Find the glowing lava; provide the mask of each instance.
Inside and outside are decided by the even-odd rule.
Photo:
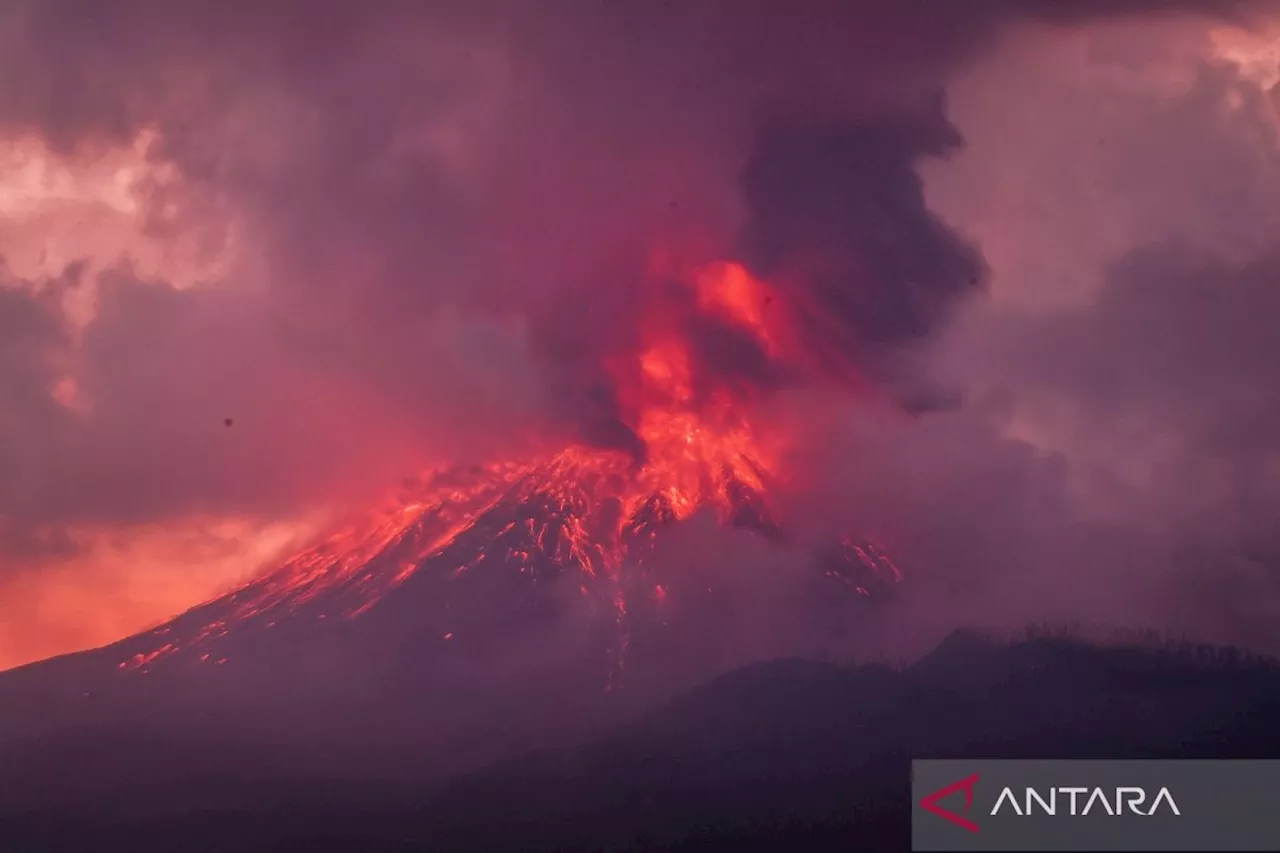
[[[357,619],[393,599],[392,592],[410,586],[426,591],[417,600],[437,603],[442,624],[433,636],[457,645],[450,608],[463,588],[481,588],[501,577],[537,585],[564,578],[598,603],[617,628],[611,655],[619,667],[627,646],[629,613],[638,606],[662,606],[679,588],[676,580],[645,579],[645,601],[628,602],[626,570],[645,574],[646,560],[662,530],[703,510],[713,511],[723,523],[777,537],[781,530],[768,499],[770,481],[778,475],[774,441],[753,428],[749,414],[760,393],[749,383],[731,381],[704,362],[689,331],[697,321],[719,323],[752,351],[772,360],[786,357],[786,319],[766,287],[739,265],[718,263],[682,275],[688,289],[674,308],[659,301],[641,321],[643,347],[608,364],[628,424],[647,450],[642,460],[617,450],[572,445],[551,457],[438,473],[379,512],[339,528],[274,571],[125,645],[128,654],[119,668],[146,671],[170,657],[220,663],[228,658],[210,648],[232,634],[271,630],[287,621],[332,624]],[[870,544],[848,539],[825,572],[865,596],[875,581],[896,582],[902,575],[884,553]]]

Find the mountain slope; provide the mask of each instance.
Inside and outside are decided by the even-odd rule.
[[[590,849],[638,844],[648,850],[707,837],[706,848],[764,849],[784,842],[787,849],[823,849],[824,838],[834,837],[849,850],[880,843],[886,849],[907,849],[909,766],[911,757],[1185,757],[1250,758],[1278,754],[1280,737],[1271,721],[1280,707],[1280,666],[1273,660],[1243,656],[1233,649],[1104,647],[1058,638],[997,645],[960,634],[905,672],[877,666],[843,667],[794,659],[755,665],[722,676],[616,734],[584,748],[537,754],[455,783],[431,804],[432,832],[454,839],[457,846],[434,849]]]
[[[784,659],[729,672],[587,746],[537,752],[458,779],[433,794],[424,788],[320,789],[296,783],[250,808],[142,820],[60,814],[58,819],[0,814],[0,832],[35,849],[127,849],[134,853],[174,849],[260,851],[275,849],[405,851],[664,849],[675,850],[899,850],[908,848],[908,786],[910,757],[1255,757],[1277,754],[1280,741],[1273,722],[1280,707],[1280,665],[1224,649],[1105,647],[1059,639],[1039,639],[1004,645],[961,634],[907,670]]]

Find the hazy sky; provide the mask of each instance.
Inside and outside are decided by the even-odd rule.
[[[709,370],[804,435],[790,461],[789,506],[807,518],[853,518],[890,534],[921,579],[921,606],[903,633],[964,619],[1090,618],[1145,621],[1263,645],[1280,605],[1275,569],[1280,563],[1280,333],[1280,122],[1280,8],[1276,4],[1143,0],[535,3],[11,0],[0,4],[0,531],[0,667],[115,639],[207,597],[308,535],[334,508],[362,506],[407,473],[447,461],[506,458],[571,441],[633,448],[625,414],[602,386],[602,364],[629,343],[655,251],[743,262],[795,306],[806,358],[784,370],[726,332],[675,314]],[[847,367],[876,388],[875,403],[840,381]],[[901,418],[893,401],[924,411]]]

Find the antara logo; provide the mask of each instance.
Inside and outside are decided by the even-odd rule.
[[[963,813],[967,814],[972,807],[974,795],[974,786],[979,779],[979,774],[974,774],[933,792],[922,799],[920,804],[924,809],[974,833],[980,832],[977,824],[962,815],[948,810],[938,805],[938,801],[963,790],[965,794]]]
[[[1021,804],[1011,788],[1004,787],[990,815],[997,815],[1002,808],[1020,816],[1029,816],[1036,813],[1056,815],[1061,804],[1058,794],[1064,796],[1069,804],[1069,816],[1084,816],[1094,809],[1112,816],[1131,814],[1145,817],[1153,816],[1163,805],[1168,813],[1180,816],[1181,812],[1167,788],[1161,787],[1148,803],[1148,792],[1140,787],[1126,787],[1106,788],[1068,787],[1048,788],[1046,797],[1030,786],[1025,789]],[[1083,807],[1077,808],[1082,801]]]
[[[1020,799],[1010,787],[1003,787],[989,815],[1011,814],[1019,816],[1030,816],[1034,814],[1082,816],[1090,814],[1093,810],[1113,816],[1129,814],[1145,817],[1153,816],[1161,810],[1179,816],[1181,812],[1168,789],[1162,786],[1152,798],[1143,787],[1122,787],[1113,788],[1087,787],[1025,788]],[[977,823],[966,816],[973,806],[974,789],[980,775],[973,774],[927,795],[919,802],[922,808],[975,834],[980,831]],[[951,811],[938,803],[959,792],[964,792],[964,804],[961,812]]]

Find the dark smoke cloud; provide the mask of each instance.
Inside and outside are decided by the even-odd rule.
[[[804,333],[826,361],[850,361],[884,379],[882,359],[900,345],[922,339],[939,326],[956,300],[978,287],[984,267],[980,255],[928,209],[916,164],[921,158],[943,156],[963,144],[960,135],[947,120],[940,99],[915,112],[826,126],[772,126],[764,129],[744,174],[744,193],[750,214],[742,240],[746,255],[763,277],[784,283],[801,312]]]

